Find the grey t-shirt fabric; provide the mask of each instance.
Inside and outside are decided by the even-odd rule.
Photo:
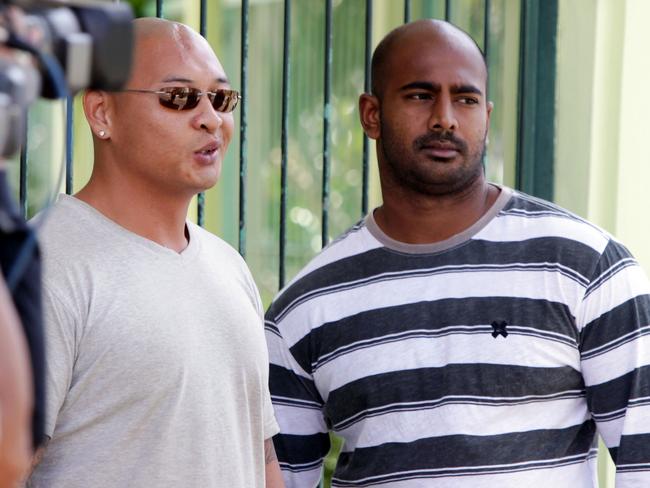
[[[61,195],[51,211],[40,235],[43,249],[45,329],[47,352],[47,398],[46,433],[52,437],[42,460],[28,482],[28,487],[103,487],[233,487],[252,488],[264,486],[264,441],[278,431],[268,392],[268,357],[263,333],[262,306],[253,280],[241,256],[222,240],[188,221],[189,245],[180,254],[124,229],[75,197]]]

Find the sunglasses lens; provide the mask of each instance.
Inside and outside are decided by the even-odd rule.
[[[225,111],[229,112],[234,110],[238,104],[239,98],[239,94],[237,91],[231,90],[227,101],[227,105],[225,109]]]
[[[212,104],[215,109],[220,112],[231,112],[236,107],[238,100],[238,92],[231,90],[222,89],[212,93]]]
[[[220,112],[229,112],[234,109],[233,100],[235,92],[231,90],[220,89],[213,93],[213,97],[212,104],[215,109]]]
[[[226,95],[223,90],[218,90],[215,92],[210,93],[211,102],[215,110],[219,111],[223,111],[224,99],[225,101]]]
[[[200,91],[193,88],[181,87],[183,88],[172,88],[164,90],[164,94],[160,95],[159,100],[161,105],[167,108],[178,110],[189,110],[194,108],[198,105],[200,96]]]
[[[200,103],[200,98],[203,94],[198,89],[186,87],[165,88],[159,96],[160,104],[164,107],[176,110],[190,110],[196,107]],[[237,105],[239,98],[238,92],[234,90],[222,89],[206,93],[210,99],[214,109],[220,112],[231,112]]]

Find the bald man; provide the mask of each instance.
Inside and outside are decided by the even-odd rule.
[[[596,432],[601,433],[617,466],[617,488],[650,487],[650,287],[644,274],[624,246],[607,233],[559,207],[486,180],[482,164],[492,105],[486,99],[487,70],[480,50],[468,35],[446,22],[423,20],[394,29],[377,47],[372,62],[373,92],[361,95],[359,105],[362,127],[376,144],[383,203],[314,259],[278,296],[266,314],[271,364],[271,392],[281,432],[274,440],[287,487],[306,488],[318,485],[322,461],[330,446],[328,433],[332,431],[345,440],[333,478],[333,486],[476,488],[595,488]]]
[[[94,167],[89,183],[74,196],[61,195],[46,220],[42,235],[48,366],[48,405],[46,431],[51,438],[27,486],[45,488],[132,487],[275,487],[283,485],[270,438],[278,431],[268,392],[268,361],[264,339],[260,299],[253,280],[240,255],[227,244],[185,219],[192,196],[216,184],[233,131],[233,113],[239,99],[216,56],[205,39],[184,25],[154,18],[135,20],[135,57],[131,80],[122,92],[87,91],[82,102],[94,140]]]

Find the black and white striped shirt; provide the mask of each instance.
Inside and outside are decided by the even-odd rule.
[[[625,247],[599,228],[554,205],[504,187],[490,211],[466,231],[443,242],[427,245],[409,245],[389,239],[369,216],[327,247],[280,293],[266,314],[266,327],[271,363],[271,394],[281,431],[274,441],[288,488],[317,487],[323,458],[329,448],[329,430],[345,439],[332,484],[343,487],[388,486],[393,487],[498,488],[595,488],[596,430],[602,435],[617,466],[617,488],[650,486],[650,287],[644,273]]]

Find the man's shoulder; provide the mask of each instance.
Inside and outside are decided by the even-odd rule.
[[[58,199],[50,206],[37,214],[30,222],[36,229],[39,243],[46,259],[61,253],[69,256],[79,250],[86,249],[93,236],[96,225],[90,221],[88,213],[82,208],[84,204],[73,197],[61,194]]]
[[[282,309],[297,298],[324,288],[335,286],[353,278],[349,273],[361,266],[361,261],[374,261],[374,252],[378,249],[382,248],[382,244],[372,237],[366,227],[366,222],[364,218],[351,227],[325,247],[304,266],[299,272],[278,294],[270,307],[268,316],[272,316],[274,312]]]
[[[502,210],[502,213],[517,215],[530,218],[556,217],[562,219],[566,219],[574,222],[578,225],[586,225],[601,232],[605,232],[593,223],[569,210],[564,208],[557,204],[541,198],[533,196],[517,190],[512,190],[512,196]]]
[[[368,251],[383,246],[376,239],[372,238],[366,227],[366,218],[363,218],[340,235],[333,240],[311,259],[307,264],[296,276],[292,281],[293,283],[305,278],[306,275],[322,272],[331,264],[338,262],[342,260],[353,259]]]
[[[542,237],[559,238],[583,243],[600,253],[613,238],[608,232],[597,225],[578,215],[552,202],[517,191],[513,191],[512,197],[499,213],[501,227],[515,233],[522,232],[522,238],[528,237]]]
[[[35,216],[30,223],[35,228],[43,263],[42,272],[43,292],[52,299],[71,310],[81,310],[86,300],[95,274],[91,270],[101,270],[107,268],[105,250],[111,246],[105,239],[98,238],[96,222],[89,218],[88,209],[82,208],[87,205],[71,196],[60,195],[54,203]]]
[[[245,261],[236,249],[229,243],[217,235],[190,221],[186,222],[190,232],[190,238],[195,238],[199,240],[201,244],[201,249],[204,254],[211,256],[217,256],[222,259],[226,259],[232,262],[245,265]]]
[[[200,226],[194,223],[187,221],[190,234],[190,239],[196,239],[198,242],[198,259],[193,260],[194,264],[204,272],[206,271],[228,275],[232,283],[240,282],[251,295],[255,302],[257,299],[257,287],[255,283],[249,267],[247,263],[238,250],[225,240]]]

